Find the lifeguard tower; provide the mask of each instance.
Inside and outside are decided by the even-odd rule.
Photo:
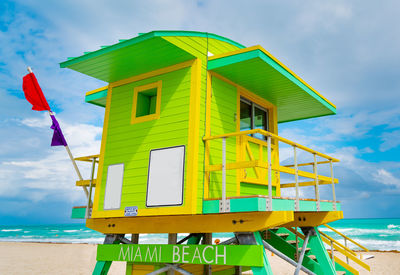
[[[87,205],[73,208],[72,218],[85,218],[87,227],[106,234],[104,245],[98,245],[97,264],[92,274],[106,274],[112,261],[127,261],[126,274],[237,274],[250,269],[256,274],[273,274],[265,250],[269,250],[297,268],[309,274],[359,274],[349,263],[349,259],[369,270],[368,266],[349,248],[320,231],[317,227],[342,218],[341,204],[336,198],[333,166],[337,159],[279,136],[277,124],[286,122],[336,114],[335,106],[260,46],[246,47],[232,40],[210,33],[182,31],[153,31],[120,42],[63,62],[60,67],[68,68],[109,83],[104,87],[88,92],[85,101],[106,108],[100,154],[76,159],[93,162],[90,180],[78,180],[75,185],[89,189]],[[140,234],[169,233],[168,244],[139,244]],[[212,243],[212,234],[217,232],[233,232],[235,237],[218,244]],[[322,188],[329,192],[330,199],[321,200]],[[188,233],[187,237],[178,240],[177,233]],[[346,256],[347,262],[334,254],[341,252]],[[133,234],[131,239],[126,239],[125,234]],[[98,163],[97,178],[94,170]]]

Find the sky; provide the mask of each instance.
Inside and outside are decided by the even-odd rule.
[[[400,217],[400,161],[400,27],[400,3],[396,1],[245,1],[160,1],[31,1],[5,1],[0,3],[0,224],[33,224],[74,222],[69,218],[72,206],[85,204],[83,192],[74,185],[76,178],[64,147],[49,147],[52,133],[48,113],[31,111],[31,106],[24,98],[22,90],[22,77],[27,73],[26,66],[32,67],[47,98],[59,121],[74,155],[79,156],[99,153],[104,109],[84,102],[84,92],[104,86],[103,82],[67,69],[60,69],[59,63],[70,57],[135,36],[139,33],[155,30],[189,30],[210,32],[227,37],[247,46],[261,45],[337,106],[337,115],[281,124],[279,126],[279,135],[339,159],[341,163],[335,164],[335,177],[340,178],[336,188],[337,199],[341,201],[345,218],[385,218]],[[321,189],[323,199],[331,199],[330,188],[324,185]],[[81,166],[85,178],[89,177],[90,165]]]

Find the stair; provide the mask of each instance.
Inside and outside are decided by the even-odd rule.
[[[344,271],[337,271],[336,273],[339,275],[344,275],[347,273]]]
[[[289,236],[289,234],[287,233],[277,233],[276,235],[282,238],[285,238]]]

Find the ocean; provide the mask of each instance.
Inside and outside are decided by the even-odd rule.
[[[84,224],[56,224],[52,225],[26,225],[0,226],[0,241],[7,242],[39,242],[62,243],[92,243],[97,244],[102,243],[104,239],[104,235],[90,229],[86,228]],[[371,250],[389,251],[394,250],[400,251],[400,219],[343,219],[329,224],[329,225]],[[167,243],[167,234],[144,234],[140,236],[140,243]],[[320,230],[343,243],[343,238],[329,230],[329,229],[321,225]],[[214,239],[218,238],[222,241],[233,236],[232,233],[217,233],[212,235]],[[353,249],[357,249],[353,244],[348,242],[348,246]],[[185,234],[179,234],[179,239],[187,235]]]

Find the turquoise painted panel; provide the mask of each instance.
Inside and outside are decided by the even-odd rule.
[[[87,208],[72,208],[71,217],[73,219],[85,219],[86,209]]]
[[[316,204],[316,202],[314,201],[305,201],[301,200],[300,199],[299,204],[300,211],[317,211]]]
[[[335,114],[337,110],[324,99],[300,81],[275,61],[260,50],[256,50],[212,60],[210,60],[208,68],[241,85],[278,106],[278,122],[282,122],[326,115]]]

